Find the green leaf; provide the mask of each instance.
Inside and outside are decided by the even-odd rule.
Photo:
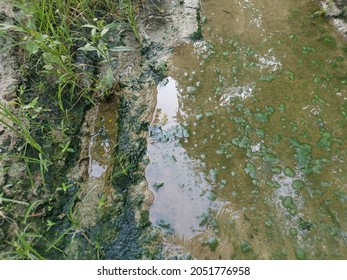
[[[60,57],[57,55],[53,55],[53,54],[48,52],[44,52],[43,55],[43,57],[45,61],[47,64],[52,63],[56,63],[60,61]]]
[[[109,51],[117,52],[124,51],[130,51],[134,50],[134,48],[125,46],[120,46],[118,47],[110,48]]]
[[[5,198],[3,197],[3,193],[0,193],[0,206],[3,202],[14,203],[25,205],[29,205],[29,203],[21,201],[11,199]]]
[[[22,109],[26,110],[35,108],[38,102],[39,97],[36,97],[36,98],[32,100],[29,104],[23,106]]]
[[[53,65],[51,64],[47,64],[44,66],[45,70],[50,71],[54,69]]]
[[[91,33],[92,37],[95,37],[96,33],[96,29],[94,29],[96,28],[92,29]]]
[[[102,38],[110,29],[105,27],[105,29],[104,27],[100,34]]]
[[[40,49],[39,45],[34,42],[29,42],[31,41],[27,42],[24,46],[27,51],[31,54],[36,54]]]
[[[37,42],[41,43],[46,41],[49,37],[48,35],[44,34],[40,34],[36,39]]]
[[[88,51],[94,51],[98,50],[89,43],[88,43],[83,47],[82,47],[77,50]]]
[[[11,29],[16,29],[16,26],[8,24],[4,23],[6,24],[0,24],[0,29],[1,31]]]
[[[109,89],[111,89],[115,81],[113,73],[111,68],[108,68],[108,69],[105,76],[104,75],[103,81],[104,85]]]
[[[98,29],[98,27],[94,25],[88,24],[80,26],[83,27],[94,29]]]
[[[114,22],[109,24],[108,24],[103,28],[113,29],[118,27],[119,25],[119,23]]]

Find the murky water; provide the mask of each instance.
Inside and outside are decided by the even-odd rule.
[[[158,86],[158,101],[148,146],[149,165],[145,174],[156,199],[150,213],[152,223],[160,226],[167,237],[167,248],[175,248],[176,253],[189,253],[193,258],[288,259],[347,259],[347,197],[346,138],[347,101],[346,42],[324,19],[313,15],[319,8],[313,1],[202,0],[204,41],[178,46],[172,59],[171,76]]]
[[[112,190],[111,177],[113,169],[113,164],[116,159],[115,150],[118,126],[116,120],[118,116],[117,108],[118,104],[116,99],[113,100],[101,102],[87,112],[84,125],[82,129],[85,134],[90,136],[86,140],[82,142],[81,149],[81,162],[88,160],[87,169],[84,175],[84,181],[81,185],[81,195],[82,199],[78,205],[78,212],[81,218],[81,225],[87,227],[94,226],[98,220],[99,208],[106,204],[112,195]]]
[[[90,143],[88,150],[89,164],[89,176],[96,178],[105,177],[105,173],[110,166],[112,167],[110,163],[114,160],[114,149],[116,136],[117,126],[115,122],[117,110],[115,109],[117,105],[113,102],[106,103],[105,102],[98,105],[98,112],[93,122],[94,130]]]

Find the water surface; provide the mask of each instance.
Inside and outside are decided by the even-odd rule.
[[[347,259],[347,205],[346,130],[347,108],[346,42],[325,19],[314,15],[320,8],[311,1],[202,0],[203,41],[177,46],[171,64],[171,77],[158,86],[158,102],[156,115],[151,127],[151,140],[148,146],[148,154],[151,162],[145,175],[156,196],[151,212],[152,223],[160,225],[167,237],[167,247],[176,247],[175,253],[190,254],[193,258],[230,259]],[[163,90],[167,96],[161,96]]]

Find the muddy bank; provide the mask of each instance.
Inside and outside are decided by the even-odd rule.
[[[111,110],[117,111],[116,132],[111,137],[106,127],[107,138],[113,142],[113,161],[105,165],[100,176],[95,176],[91,173],[93,166],[93,160],[89,153],[89,174],[82,186],[82,193],[88,194],[88,198],[78,203],[78,212],[92,236],[99,236],[106,259],[115,259],[162,258],[161,251],[162,233],[157,228],[153,228],[149,219],[149,209],[153,202],[153,194],[148,188],[144,175],[144,170],[147,164],[146,150],[149,127],[156,101],[155,85],[165,77],[167,69],[166,61],[171,52],[171,47],[182,41],[191,41],[190,37],[198,28],[197,16],[199,11],[198,1],[188,1],[184,3],[164,1],[151,1],[143,3],[139,15],[139,27],[141,31],[142,45],[136,52],[118,55],[116,71],[123,88],[117,96],[117,101],[111,102],[115,107],[110,106],[110,100],[106,106]],[[110,115],[105,110],[105,104],[98,104],[97,109],[106,124]],[[98,121],[95,117],[93,110],[87,114],[85,125],[89,122],[88,114],[94,123]],[[94,161],[99,161],[104,155],[95,149]],[[127,40],[127,45],[137,45],[131,35]],[[105,206],[100,214],[100,198],[104,198]],[[93,149],[87,139],[84,150]],[[178,15],[184,16],[184,24],[178,21]],[[90,134],[91,129],[95,131],[95,125],[87,125]],[[79,160],[83,159],[86,152],[82,153]]]
[[[12,132],[7,128],[5,124],[0,123],[0,149],[1,153],[0,168],[0,199],[1,201],[3,196],[11,195],[15,191],[12,184],[8,182],[8,177],[16,178],[21,173],[25,170],[25,165],[20,162],[8,164],[12,161],[5,156],[15,149],[17,142],[21,140]],[[15,97],[15,92],[18,85],[17,79],[18,75],[17,71],[18,65],[14,57],[14,52],[11,48],[11,41],[5,38],[0,38],[0,102],[8,106],[9,102]],[[8,247],[5,245],[8,227],[4,227],[6,217],[6,213],[3,208],[2,201],[0,202],[0,225],[1,223],[0,232],[0,251],[4,250]],[[0,5],[0,23],[6,22],[8,14],[13,15],[11,6],[1,0]],[[8,165],[12,165],[10,169]]]
[[[16,89],[18,84],[17,80],[18,74],[16,70],[18,66],[14,58],[14,52],[11,48],[11,43],[9,39],[4,38],[0,37],[0,49],[2,50],[0,53],[0,98],[1,102],[8,102],[14,98]],[[1,145],[4,151],[6,146],[4,142],[11,142],[11,135],[9,131],[4,124],[0,123],[0,130],[1,138],[0,136]],[[0,22],[2,23],[7,21],[7,14],[13,15],[11,8],[6,5],[2,0],[0,3]],[[1,186],[4,181],[3,176],[5,175],[1,175]],[[0,167],[1,172],[4,172],[4,167]],[[9,146],[13,148],[14,144]],[[12,140],[15,141],[15,139]]]
[[[161,231],[152,227],[149,218],[149,209],[154,199],[143,176],[146,163],[146,147],[149,123],[155,104],[155,86],[166,74],[167,69],[166,60],[171,51],[170,47],[181,41],[188,41],[198,28],[197,18],[199,10],[197,1],[174,2],[150,1],[142,4],[138,11],[138,26],[132,26],[134,33],[125,21],[105,37],[109,45],[131,46],[132,51],[111,53],[109,68],[101,66],[100,60],[91,52],[79,53],[74,59],[85,71],[80,85],[96,88],[90,97],[77,99],[69,113],[68,117],[72,122],[63,118],[58,106],[69,106],[69,102],[51,105],[44,94],[46,90],[54,95],[55,87],[46,89],[44,80],[30,65],[19,68],[23,53],[11,45],[3,57],[1,67],[5,67],[7,76],[3,75],[2,92],[18,104],[12,108],[14,114],[21,113],[22,107],[27,108],[19,120],[27,122],[29,131],[36,120],[40,122],[42,135],[37,148],[43,147],[39,155],[34,151],[24,151],[24,162],[14,156],[23,152],[23,139],[14,136],[10,129],[4,128],[1,138],[4,143],[2,153],[2,179],[1,194],[5,197],[1,201],[1,258],[15,258],[92,259],[96,258],[117,259],[161,259]],[[16,76],[9,69],[25,71],[19,80],[7,78]],[[3,15],[4,20],[11,20],[14,16],[10,7]],[[28,154],[34,161],[28,163]],[[183,16],[185,25],[178,19]],[[47,119],[41,119],[44,111]],[[49,136],[43,134],[47,128]],[[39,112],[37,117],[32,111]]]

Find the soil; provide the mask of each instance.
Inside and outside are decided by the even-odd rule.
[[[0,53],[0,102],[7,102],[11,100],[15,97],[15,93],[17,86],[17,76],[16,69],[17,67],[13,53],[9,47],[9,43],[5,38],[0,38],[0,49],[2,50]],[[1,150],[3,151],[14,146],[11,144],[7,148],[5,144],[11,142],[12,135],[4,125],[0,123],[0,142]],[[0,3],[0,22],[5,22],[8,18],[4,15],[12,14],[11,9],[1,0]],[[4,163],[2,160],[0,163],[0,185],[4,185]]]

